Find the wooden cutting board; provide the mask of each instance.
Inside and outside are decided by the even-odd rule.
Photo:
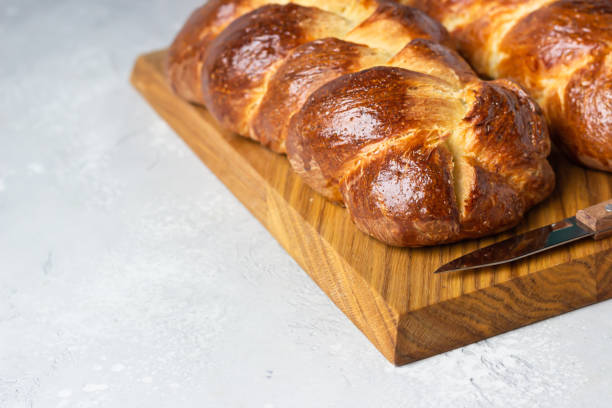
[[[401,365],[493,336],[497,334],[612,297],[612,237],[598,242],[588,239],[513,264],[470,272],[434,275],[433,271],[439,266],[467,252],[502,239],[512,234],[539,227],[573,215],[578,210],[612,197],[612,175],[576,167],[556,152],[550,158],[557,173],[557,188],[551,197],[530,212],[522,224],[508,233],[489,238],[427,248],[403,249],[387,246],[359,232],[352,223],[346,210],[327,201],[309,188],[292,171],[286,158],[221,128],[206,110],[183,101],[172,93],[165,80],[164,67],[165,51],[142,55],[137,61],[130,80],[154,108],[292,256],[333,301],[392,363]]]

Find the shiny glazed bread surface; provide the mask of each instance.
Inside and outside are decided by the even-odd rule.
[[[441,21],[458,41],[459,49],[479,72],[494,78],[503,77],[512,78],[524,86],[542,107],[558,144],[571,157],[582,164],[601,170],[612,171],[612,0],[399,0],[403,3],[415,5]]]
[[[482,81],[456,53],[445,46],[449,39],[443,27],[420,11],[387,0],[319,1],[212,0],[194,12],[173,43],[169,52],[168,73],[171,86],[182,98],[205,105],[223,126],[259,142],[277,152],[287,153],[293,169],[316,191],[346,207],[359,229],[386,243],[399,246],[432,245],[494,233],[516,225],[527,210],[552,192],[554,176],[546,158],[551,147],[542,114],[522,89],[509,80]]]

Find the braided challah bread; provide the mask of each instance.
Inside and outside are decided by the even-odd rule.
[[[433,245],[497,232],[516,225],[526,210],[550,194],[555,180],[546,158],[551,149],[546,126],[539,110],[522,89],[509,80],[482,81],[456,53],[443,45],[449,41],[445,29],[421,11],[386,0],[299,0],[291,3],[260,0],[212,0],[194,12],[169,49],[168,74],[173,89],[183,98],[205,105],[223,126],[259,142],[277,152],[286,152],[295,171],[316,191],[346,206],[358,228],[386,243],[399,246]]]
[[[458,41],[459,49],[479,72],[493,78],[504,77],[512,78],[524,86],[542,107],[558,144],[571,157],[584,165],[612,172],[612,0],[399,0],[420,8],[441,21]]]

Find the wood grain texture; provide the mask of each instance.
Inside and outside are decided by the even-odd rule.
[[[576,215],[577,220],[596,232],[595,239],[602,239],[612,234],[612,199],[578,211]]]
[[[557,187],[552,196],[529,213],[523,223],[512,231],[492,237],[436,247],[412,249],[389,247],[363,234],[352,224],[346,210],[326,200],[306,186],[292,171],[286,158],[221,128],[205,109],[190,104],[175,96],[167,85],[163,68],[165,50],[139,57],[134,68],[131,81],[153,107],[293,257],[333,301],[392,363],[400,365],[471,343],[525,325],[612,297],[612,237],[596,241],[587,239],[513,264],[473,271],[444,274],[433,274],[437,267],[467,252],[503,239],[513,234],[546,225],[575,214],[578,210],[612,198],[612,175],[584,169],[571,164],[555,151],[550,159],[557,172]]]

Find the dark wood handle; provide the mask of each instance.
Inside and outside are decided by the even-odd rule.
[[[579,211],[576,213],[576,219],[586,226],[596,232],[594,239],[600,239],[612,235],[612,199],[587,208]]]

